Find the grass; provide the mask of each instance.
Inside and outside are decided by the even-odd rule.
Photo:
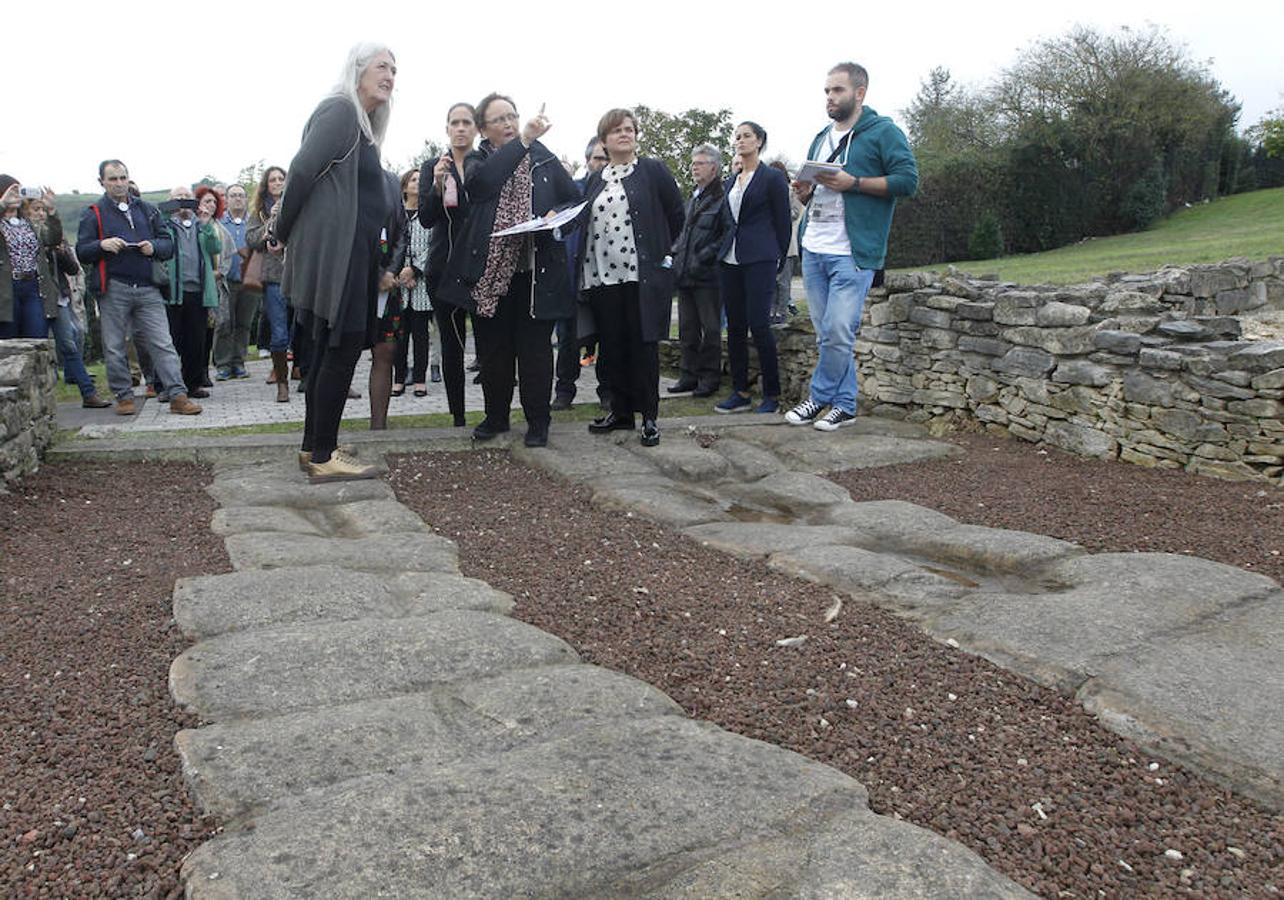
[[[1240,194],[1177,211],[1144,232],[1101,238],[1089,238],[1079,243],[1046,252],[993,259],[958,262],[953,265],[972,273],[997,273],[1001,279],[1021,283],[1074,283],[1112,272],[1142,273],[1155,270],[1166,264],[1214,263],[1236,256],[1257,259],[1284,254],[1284,187]]]

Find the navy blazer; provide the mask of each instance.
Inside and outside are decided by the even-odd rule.
[[[738,221],[732,216],[729,198],[737,176],[732,175],[724,183],[724,197],[722,208],[725,230],[723,241],[718,254],[719,261],[724,258],[735,242],[737,263],[748,264],[771,261],[778,265],[787,257],[792,231],[788,180],[785,174],[761,162],[743,194]]]

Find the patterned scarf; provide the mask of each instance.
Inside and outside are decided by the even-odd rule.
[[[493,317],[497,309],[499,298],[507,292],[525,243],[525,234],[490,239],[484,273],[471,292],[476,304],[476,314],[484,317]],[[529,154],[523,156],[517,168],[500,190],[493,231],[499,231],[532,219],[532,191],[533,187]]]

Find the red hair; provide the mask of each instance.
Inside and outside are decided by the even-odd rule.
[[[204,184],[197,187],[194,192],[194,197],[199,203],[207,194],[213,194],[216,199],[216,210],[213,219],[221,219],[225,211],[225,201],[223,195],[212,187]]]

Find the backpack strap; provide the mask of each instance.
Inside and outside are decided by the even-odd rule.
[[[100,259],[97,266],[99,277],[99,288],[102,293],[106,295],[108,283],[106,260],[102,257],[100,252]],[[89,208],[93,211],[97,224],[98,240],[99,238],[100,244],[104,237],[104,231],[101,213],[97,204],[91,204]]]

